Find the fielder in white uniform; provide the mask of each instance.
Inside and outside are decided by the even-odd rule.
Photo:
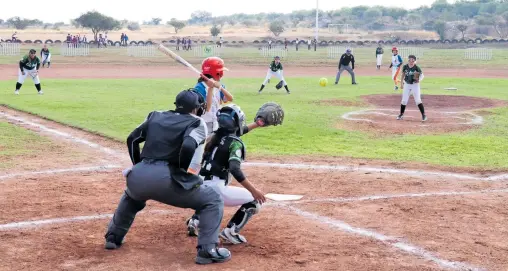
[[[43,94],[43,91],[41,89],[40,81],[38,73],[40,66],[40,59],[36,55],[36,50],[31,49],[28,55],[26,55],[21,59],[19,63],[18,76],[18,81],[17,79],[15,94],[18,95],[19,91],[27,76],[31,77],[39,94]]]
[[[48,68],[50,68],[51,62],[51,54],[45,43],[41,51],[42,67],[44,68],[46,63],[48,64]]]
[[[268,69],[266,77],[259,90],[258,93],[261,93],[265,86],[269,81],[272,76],[276,76],[279,80],[283,82],[283,85],[286,90],[287,94],[290,94],[290,90],[289,90],[286,82],[283,75],[283,67],[279,56],[275,56]]]
[[[392,54],[392,60],[389,68],[392,69],[392,79],[394,82],[394,90],[398,90],[399,88],[398,86],[400,82],[399,80],[399,76],[400,72],[403,62],[402,57],[398,54],[398,50],[395,46],[392,49],[393,56]]]
[[[398,115],[397,120],[402,120],[405,110],[407,104],[409,100],[410,95],[412,94],[416,105],[417,105],[421,113],[422,117],[422,122],[427,120],[425,113],[423,104],[421,98],[420,83],[424,77],[421,68],[416,65],[416,56],[411,55],[407,58],[409,63],[403,66],[402,71],[401,79],[403,80],[403,91],[400,112],[399,117]],[[419,80],[413,77],[415,72],[420,72]]]

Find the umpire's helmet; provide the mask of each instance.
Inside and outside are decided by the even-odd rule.
[[[229,104],[220,108],[217,114],[217,120],[219,125],[219,129],[223,131],[227,132],[231,134],[235,133],[238,137],[239,136],[243,135],[243,128],[245,124],[245,115],[238,105],[234,104]]]
[[[198,109],[196,115],[201,116],[205,112],[206,108],[206,102],[203,96],[198,93],[194,88],[192,88],[185,90],[181,91],[176,97],[175,102],[176,107],[176,111],[184,113],[191,113],[194,109]]]

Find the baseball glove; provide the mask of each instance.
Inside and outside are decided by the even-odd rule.
[[[283,124],[284,115],[284,111],[281,106],[274,102],[267,102],[260,107],[257,112],[254,120],[258,125],[262,127],[269,126],[275,126]]]
[[[414,72],[413,75],[413,82],[418,83],[420,80],[420,72]]]
[[[275,86],[277,90],[278,90],[283,87],[283,81],[282,80]]]

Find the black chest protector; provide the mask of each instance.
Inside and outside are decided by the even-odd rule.
[[[230,148],[231,144],[235,141],[241,143],[242,149],[242,155],[241,159],[244,160],[245,158],[245,146],[241,139],[233,135],[229,135],[221,138],[219,144],[213,148],[211,152],[204,153],[202,167],[199,175],[203,176],[207,180],[211,180],[213,176],[214,176],[226,181],[227,185],[229,182],[229,170]]]

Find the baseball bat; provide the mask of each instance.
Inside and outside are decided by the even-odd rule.
[[[191,64],[181,57],[171,50],[166,47],[162,44],[158,44],[157,49],[166,55],[170,57],[179,63],[185,66],[197,74],[201,76],[204,80],[208,80],[209,79],[205,76]],[[219,84],[214,87],[216,87],[223,91],[228,91]]]

